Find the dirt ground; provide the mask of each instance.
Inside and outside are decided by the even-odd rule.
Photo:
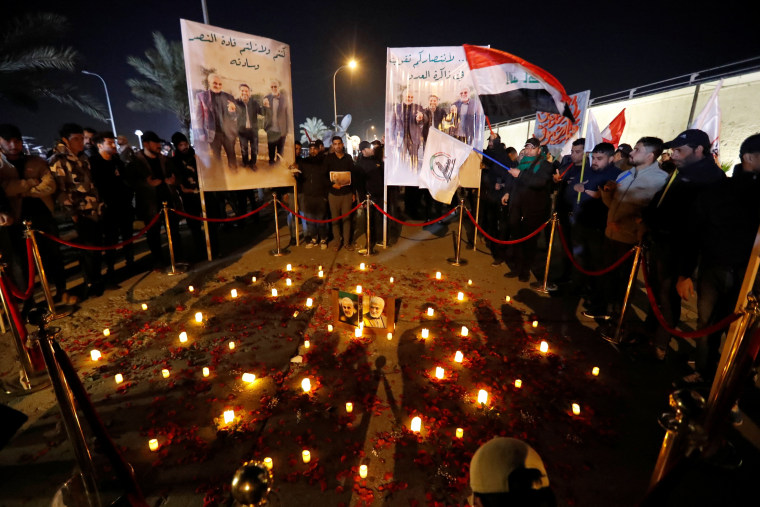
[[[495,267],[479,239],[477,251],[463,250],[467,266],[450,266],[456,222],[424,228],[405,227],[392,246],[367,259],[353,252],[290,247],[290,256],[272,257],[273,227],[266,221],[223,237],[228,256],[173,277],[155,271],[125,279],[119,288],[82,303],[72,315],[56,321],[60,343],[69,354],[102,421],[128,461],[151,505],[182,506],[229,505],[229,484],[236,468],[246,460],[272,457],[274,480],[272,505],[349,505],[465,505],[468,493],[468,462],[479,445],[496,435],[514,436],[530,443],[543,458],[560,505],[636,505],[643,499],[664,434],[656,419],[666,408],[672,380],[680,374],[683,351],[671,351],[674,358],[662,364],[631,351],[613,348],[596,333],[597,323],[580,318],[576,291],[545,297],[517,280],[504,278],[505,266]],[[28,414],[29,420],[0,454],[0,506],[48,506],[58,487],[71,475],[75,459],[64,432],[55,429],[60,417],[51,389],[20,397],[0,395],[0,401]],[[327,330],[336,317],[332,289],[354,292],[360,283],[363,294],[397,298],[397,323],[391,338],[366,332],[359,338],[342,329]],[[9,384],[18,375],[9,334],[0,339],[0,374]],[[632,319],[640,318],[646,302],[640,289],[634,295]],[[422,418],[422,432],[412,433],[409,424],[415,415]],[[490,394],[486,405],[476,403],[480,388]],[[234,410],[235,420],[226,425],[221,418],[226,410]],[[312,390],[304,394],[300,382],[308,376]],[[257,375],[253,384],[242,381],[243,372]],[[366,480],[357,475],[362,463],[369,468]],[[435,367],[445,368],[444,380],[435,379]],[[99,362],[90,359],[92,348],[103,353]],[[159,441],[158,452],[148,450],[149,439]],[[456,350],[464,353],[461,365],[453,360]],[[540,341],[548,342],[549,353],[539,352]],[[303,449],[311,451],[308,465],[301,458]],[[195,312],[203,312],[203,323],[195,323]],[[571,412],[573,402],[580,406],[580,416]],[[103,459],[96,455],[97,468],[104,471]],[[183,330],[189,338],[184,344],[178,338]],[[115,374],[122,374],[124,383],[116,385]]]

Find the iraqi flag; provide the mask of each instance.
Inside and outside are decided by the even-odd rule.
[[[465,54],[471,71],[471,75],[485,114],[493,121],[501,121],[535,114],[538,111],[561,114],[575,121],[569,104],[571,100],[566,93],[564,88],[556,78],[544,70],[514,55],[498,50],[472,45],[464,45]]]
[[[601,133],[601,136],[604,142],[611,143],[617,149],[621,137],[626,124],[625,113],[625,107],[610,123]]]
[[[472,151],[472,147],[444,133],[437,129],[431,128],[425,147],[422,162],[418,177],[419,187],[429,189],[431,195],[435,200],[449,205],[459,185],[459,170]]]

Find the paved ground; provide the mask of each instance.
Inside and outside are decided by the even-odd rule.
[[[596,323],[578,317],[578,299],[573,290],[551,297],[539,295],[526,284],[502,277],[505,267],[493,267],[485,249],[463,251],[467,266],[451,267],[455,223],[423,229],[404,227],[394,245],[367,259],[353,252],[296,248],[285,258],[268,255],[275,244],[264,223],[223,236],[228,253],[239,244],[255,243],[213,263],[204,263],[185,275],[171,277],[155,272],[131,278],[101,297],[86,301],[73,315],[55,322],[61,327],[60,341],[71,357],[102,420],[128,460],[152,505],[224,505],[233,471],[245,460],[271,457],[274,464],[274,505],[345,505],[462,505],[467,495],[468,461],[479,444],[498,434],[524,438],[541,453],[561,505],[636,505],[644,496],[663,436],[656,417],[666,409],[672,381],[683,374],[687,344],[674,342],[669,360],[660,364],[633,348],[616,350],[598,336]],[[19,398],[3,396],[0,400],[29,415],[30,420],[0,454],[0,506],[48,506],[58,486],[70,475],[74,457],[63,433],[55,431],[59,415],[50,390]],[[332,289],[353,290],[360,283],[365,293],[397,298],[397,326],[390,340],[384,335],[357,338],[345,331],[326,329],[333,322]],[[711,505],[710,491],[719,499],[749,491],[758,460],[755,448],[736,437],[746,465],[736,472],[696,463],[676,490],[680,499],[693,505]],[[11,382],[15,373],[8,334],[2,340],[1,376]],[[640,289],[634,295],[633,320],[640,316],[646,302]],[[424,428],[418,435],[408,430],[412,416],[421,416]],[[490,392],[485,408],[475,403],[479,388]],[[231,425],[221,422],[223,411],[233,409],[236,419]],[[312,392],[305,395],[299,386],[306,376],[311,380]],[[157,438],[161,447],[155,454],[147,449],[150,438]],[[240,380],[243,373],[254,373],[258,379],[251,385]],[[94,364],[88,352],[98,348],[104,357]],[[436,365],[446,369],[443,381],[433,377]],[[368,478],[358,478],[359,465],[368,465]],[[309,465],[300,459],[303,448],[312,453]],[[550,344],[547,355],[537,350],[542,339]],[[457,349],[465,355],[461,365],[452,360]],[[204,312],[203,325],[193,322],[197,311]],[[581,406],[580,416],[571,414],[572,402]],[[709,486],[717,480],[726,486],[723,492]],[[186,344],[177,339],[183,329],[189,335]],[[123,385],[113,382],[117,372],[125,376]],[[464,428],[463,439],[455,438],[455,428]],[[306,297],[314,298],[314,307],[305,307]],[[421,339],[422,328],[429,329],[430,338]],[[461,337],[461,326],[468,326],[469,336]],[[353,413],[346,413],[347,401],[353,402]],[[687,325],[696,317],[687,311]],[[316,276],[321,264],[326,277]],[[599,366],[598,378],[589,372]]]

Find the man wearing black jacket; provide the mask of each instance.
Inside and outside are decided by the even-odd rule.
[[[672,149],[672,160],[677,167],[662,190],[656,193],[642,215],[649,232],[649,252],[650,281],[657,296],[659,307],[669,327],[675,327],[680,320],[681,302],[676,287],[680,261],[678,258],[679,246],[690,241],[688,232],[695,219],[692,210],[697,197],[705,190],[713,188],[716,184],[725,179],[725,174],[716,164],[710,152],[710,140],[705,132],[695,129],[690,129],[683,132],[670,142],[664,144],[664,149]],[[657,326],[654,339],[655,351],[658,358],[664,358],[670,338],[669,334],[661,326]],[[655,324],[654,315],[648,318],[650,325]]]
[[[311,142],[309,149],[309,156],[300,160],[298,166],[302,174],[302,183],[304,199],[302,206],[304,216],[311,220],[325,220],[328,216],[328,195],[330,188],[330,179],[325,163],[324,145],[321,140]],[[327,249],[328,231],[328,224],[307,221],[304,233],[304,238],[311,238],[306,243],[305,248],[309,249],[319,245],[321,249]]]
[[[328,196],[330,211],[333,219],[345,214],[350,211],[356,198],[355,193],[355,187],[353,182],[355,170],[352,158],[346,154],[342,138],[335,135],[332,139],[333,153],[328,154],[325,159],[325,164],[331,185]],[[336,242],[335,248],[337,252],[344,244],[346,250],[350,251],[354,249],[351,238],[353,215],[333,222],[333,235]]]
[[[507,193],[511,193],[515,178],[506,169],[517,165],[513,162],[500,138],[496,133],[490,135],[488,146],[483,153],[488,156],[483,158],[481,173],[482,203],[482,219],[481,224],[488,234],[501,240],[505,240],[508,236],[508,206],[501,203],[502,196]],[[506,259],[506,246],[499,244],[487,240],[493,259],[492,266],[501,265]]]
[[[356,163],[356,173],[357,177],[356,186],[359,200],[365,200],[369,193],[373,201],[381,204],[383,199],[384,167],[381,153],[376,153],[372,145],[366,140],[359,144],[360,155]],[[382,224],[382,216],[374,209],[370,209],[370,243],[373,250]],[[366,233],[366,210],[360,209],[362,213],[357,216],[357,236],[362,232]],[[358,253],[362,254],[366,253],[366,243],[358,247]]]
[[[534,137],[527,140],[524,149],[524,156],[520,161],[517,168],[510,169],[509,173],[516,179],[513,192],[505,194],[501,203],[509,203],[510,229],[510,235],[512,239],[525,237],[539,227],[548,219],[550,208],[550,197],[553,167],[541,154],[540,141]],[[527,282],[530,278],[530,272],[537,251],[537,234],[529,239],[517,244],[515,250],[515,256],[516,268],[504,275],[509,278],[518,277],[521,282]]]

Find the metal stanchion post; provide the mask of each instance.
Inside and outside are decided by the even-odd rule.
[[[547,249],[547,255],[546,259],[543,283],[541,287],[536,291],[543,294],[549,294],[550,290],[556,290],[556,286],[552,283],[552,287],[547,287],[553,243],[556,225],[558,221],[557,213],[553,212],[551,220],[551,227],[549,243]]]
[[[33,250],[34,261],[49,311],[52,316],[51,320],[56,320],[68,315],[70,313],[56,313],[55,306],[46,276],[35,235],[33,230],[31,229],[32,223],[31,221],[24,221],[23,223],[25,227],[25,236],[31,238]]]
[[[365,256],[369,256],[373,255],[372,249],[371,238],[370,212],[371,204],[371,197],[369,193],[366,196],[365,206],[366,222],[366,249]]]
[[[613,336],[612,336],[602,331],[602,338],[614,345],[619,345],[621,342],[621,336],[623,323],[630,295],[634,282],[637,276],[642,248],[640,243],[634,247],[635,249],[633,264],[629,278],[623,303],[621,310],[617,327]]]
[[[461,247],[462,233],[463,218],[464,212],[464,201],[465,200],[461,199],[459,208],[459,218],[457,238],[456,251],[456,257],[447,259],[447,260],[451,265],[458,266],[466,265],[468,261],[460,258]]]
[[[273,256],[281,256],[291,253],[286,249],[281,251],[281,246],[279,228],[279,223],[277,207],[277,197],[276,193],[272,193],[275,224],[276,234],[276,250],[271,250],[270,253]]]
[[[172,235],[171,230],[169,215],[168,203],[164,200],[163,205],[163,210],[165,221],[165,227],[168,239],[168,243],[170,256],[170,266],[167,270],[165,274],[174,275],[185,273],[188,266],[184,265],[175,264],[175,259]]]
[[[85,494],[86,505],[97,507],[101,505],[94,473],[95,468],[93,462],[76,408],[73,395],[55,359],[52,341],[53,337],[49,335],[45,327],[44,317],[38,314],[33,317],[30,312],[30,321],[39,319],[43,322],[36,322],[40,327],[37,337],[58,404],[62,417],[63,425],[73,448]],[[37,313],[37,309],[32,311]]]

